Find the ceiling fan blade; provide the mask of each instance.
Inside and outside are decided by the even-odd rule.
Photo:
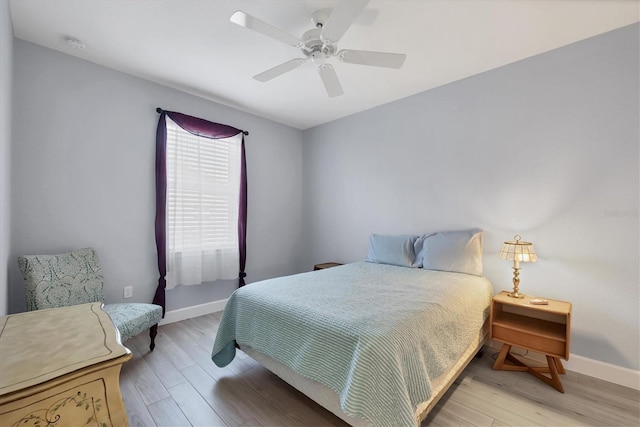
[[[230,17],[230,21],[236,24],[257,32],[271,38],[286,44],[289,45],[300,48],[304,46],[304,44],[301,40],[281,29],[271,25],[242,11],[237,11]]]
[[[333,10],[327,22],[323,27],[321,35],[324,40],[333,43],[337,43],[339,40],[349,28],[370,0],[343,0],[338,2],[336,6]]]
[[[281,64],[252,77],[261,82],[266,82],[279,76],[295,69],[301,66],[306,60],[304,59],[296,58]]]
[[[331,98],[343,95],[344,94],[343,90],[336,73],[332,65],[328,64],[323,64],[318,67],[318,71],[322,80],[328,95]]]
[[[338,51],[337,57],[338,56],[342,62],[380,67],[393,68],[401,68],[406,58],[405,54],[390,53],[370,51],[352,50],[345,50]]]

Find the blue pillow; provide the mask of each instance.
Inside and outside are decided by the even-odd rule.
[[[418,255],[418,262],[421,261],[423,269],[457,272],[475,275],[481,277],[483,273],[482,254],[483,246],[482,241],[483,231],[479,229],[469,229],[471,230],[439,232],[424,236],[422,240],[422,247],[421,251]]]
[[[419,268],[420,264],[416,258],[416,250],[415,245],[420,236],[410,235],[381,235],[373,234],[370,238],[369,251],[365,261],[377,263]]]

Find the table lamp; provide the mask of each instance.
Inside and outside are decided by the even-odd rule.
[[[505,241],[499,254],[500,259],[509,260],[513,260],[514,263],[513,268],[514,272],[513,281],[513,292],[507,294],[511,297],[518,298],[522,298],[525,296],[519,292],[519,269],[520,271],[519,262],[537,262],[537,257],[532,243],[521,241],[521,235],[515,235],[513,241]]]

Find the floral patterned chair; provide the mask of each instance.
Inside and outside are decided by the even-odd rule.
[[[30,255],[18,257],[18,265],[25,281],[27,307],[28,311],[50,308],[54,308],[94,302],[104,302],[103,289],[103,276],[96,251],[92,248],[86,248],[68,253],[55,255]],[[159,305],[142,303],[119,303],[115,304],[104,304],[104,310],[108,313],[119,332],[123,343],[130,338],[148,329],[150,330],[150,350],[154,349],[158,323],[162,317],[162,309]]]

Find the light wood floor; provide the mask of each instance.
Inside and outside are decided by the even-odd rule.
[[[217,368],[209,358],[219,321],[220,312],[159,327],[155,351],[148,352],[148,335],[142,334],[125,343],[133,351],[133,358],[122,367],[121,390],[131,426],[342,426],[346,424],[285,383],[242,352],[226,368]],[[640,426],[640,392],[572,372],[562,376],[565,394],[560,393],[526,373],[497,371],[491,369],[494,351],[486,348],[484,355],[471,363],[425,420],[421,426]]]

